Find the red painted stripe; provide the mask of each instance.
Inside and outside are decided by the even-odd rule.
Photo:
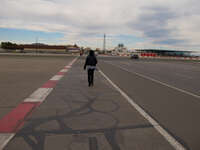
[[[63,75],[67,72],[58,72],[57,75]]]
[[[24,124],[25,120],[25,119],[33,110],[33,109],[39,105],[40,105],[40,102],[24,102],[20,104],[14,109],[0,120],[0,133],[11,133],[16,132],[21,129]]]
[[[10,112],[6,115],[0,120],[0,133],[15,133],[20,130],[23,126],[25,122],[25,119],[29,116],[30,116],[34,109],[39,106],[42,102],[23,102],[20,104]],[[56,84],[59,81],[55,81],[49,80],[49,81],[45,83],[42,87],[43,88],[53,88]],[[64,72],[58,72],[57,76],[58,75],[63,75],[66,73]],[[72,67],[71,66],[69,65],[64,68],[68,69]],[[72,64],[75,62],[71,63]]]
[[[46,82],[42,87],[43,88],[51,88],[55,87],[58,81],[52,80],[50,80]]]

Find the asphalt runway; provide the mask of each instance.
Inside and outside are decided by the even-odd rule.
[[[199,84],[200,78],[200,61],[186,61],[166,60],[154,60],[148,59],[132,60],[128,58],[124,58],[120,59],[120,58],[116,59],[110,58],[111,59],[105,58],[103,58],[103,61],[109,64],[111,64],[122,68],[131,72],[138,73],[143,75],[168,84],[173,86],[187,91],[193,93],[197,95],[200,95],[200,88]]]
[[[40,56],[4,56],[0,55],[0,96],[1,94],[0,101],[0,118],[1,118],[11,110],[16,107],[16,106],[36,89],[42,85],[65,65],[73,59],[75,57],[58,57],[54,56],[50,57]]]
[[[170,133],[183,145],[188,149],[194,150],[198,150],[200,147],[198,140],[200,137],[200,121],[199,117],[200,111],[200,66],[199,62],[175,61],[142,60],[118,59],[110,59],[112,60],[101,58],[102,62],[100,67],[105,74],[124,91],[152,116]],[[161,81],[157,82],[154,81]]]
[[[157,60],[131,60],[127,58],[103,57],[98,58],[99,63],[98,66],[100,70],[95,72],[95,83],[94,87],[87,87],[87,74],[83,69],[84,57],[78,59],[72,66],[72,67],[60,81],[42,104],[27,118],[25,118],[25,122],[23,126],[9,142],[3,150],[19,150],[23,149],[30,150],[49,150],[53,149],[66,150],[98,150],[102,149],[109,150],[131,150],[135,149],[142,150],[170,150],[174,149],[181,150],[181,148],[191,150],[199,150],[200,146],[199,142],[200,136],[200,121],[199,117],[200,111],[200,102],[199,95],[200,87],[198,84],[200,80],[200,64],[196,62]],[[65,65],[73,59],[68,57],[61,59],[57,58],[52,62],[52,58],[48,58],[44,63],[41,59],[37,60],[41,67],[45,64],[51,62],[52,70],[47,69],[43,71],[44,77],[38,78],[37,66],[34,70],[25,69],[23,58],[20,64],[24,70],[23,74],[35,74],[35,80],[30,82],[34,87],[30,86],[30,88],[20,92],[21,86],[17,92],[22,98],[26,97],[39,87]],[[127,97],[136,103],[142,109],[147,112],[147,117],[142,116],[142,113],[127,101]],[[13,108],[20,100],[16,101],[8,100],[7,105],[12,104]],[[15,81],[20,87],[20,82],[28,82],[20,80],[18,76]],[[35,59],[34,57],[28,66],[34,66]],[[162,128],[167,133],[161,134],[159,128]],[[171,143],[168,134],[176,141]],[[148,121],[148,118],[155,120],[156,124]],[[111,81],[107,80],[101,72],[107,76]],[[14,62],[18,62],[18,58],[14,58]],[[1,113],[5,114],[5,110],[1,109]],[[15,70],[13,73],[21,74]],[[13,98],[19,96],[16,93]],[[9,91],[5,95],[9,96]],[[119,88],[124,94],[120,93]],[[111,82],[116,85],[114,87]]]

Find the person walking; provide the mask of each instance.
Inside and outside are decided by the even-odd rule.
[[[86,59],[84,67],[84,71],[87,67],[88,77],[88,86],[93,86],[94,84],[94,80],[93,82],[94,78],[94,72],[96,68],[97,60],[96,56],[95,55],[94,51],[90,50],[89,53],[89,54]]]

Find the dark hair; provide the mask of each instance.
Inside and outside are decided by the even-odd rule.
[[[89,51],[89,56],[94,56],[94,51],[92,50]]]

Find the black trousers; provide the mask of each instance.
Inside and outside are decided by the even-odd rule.
[[[94,75],[94,70],[96,69],[88,69],[88,82],[89,86],[92,85],[93,85]]]

